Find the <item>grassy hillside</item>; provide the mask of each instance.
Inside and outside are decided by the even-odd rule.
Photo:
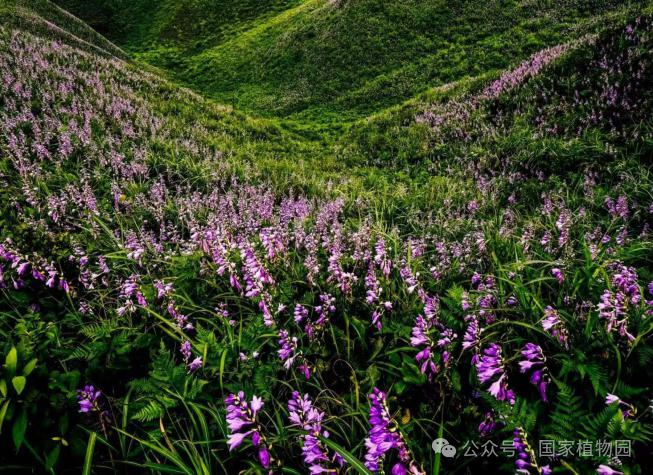
[[[20,25],[45,31],[52,35],[57,35],[68,42],[76,45],[81,48],[92,50],[93,52],[125,59],[128,57],[121,49],[101,35],[84,22],[48,0],[5,0],[0,6],[0,14],[5,25]]]
[[[117,42],[143,60],[167,70],[176,78],[204,94],[258,115],[290,117],[319,122],[340,122],[344,119],[354,119],[402,102],[431,87],[509,66],[544,47],[553,45],[600,26],[599,16],[624,7],[624,2],[544,2],[512,1],[502,2],[425,0],[395,1],[368,0],[342,1],[247,2],[195,1],[78,2],[67,0],[63,4],[104,32],[111,32]]]
[[[653,4],[509,2],[225,2],[234,19],[225,18],[200,2],[86,3],[86,14],[124,49],[165,69],[165,73],[128,58],[106,39],[43,0],[24,0],[0,5],[0,360],[0,470],[10,473],[159,474],[304,473],[422,475],[477,473],[644,475],[651,463],[653,346]],[[590,443],[592,454],[573,451],[550,458],[536,450],[542,440]],[[458,449],[454,458],[437,454],[430,444],[441,436]],[[498,449],[492,457],[466,455],[468,442]],[[214,101],[238,93],[238,104],[263,119]],[[382,74],[403,86],[383,96]],[[197,38],[186,18],[207,21]],[[169,77],[192,85],[210,98],[181,87]],[[631,455],[614,453],[626,441]]]

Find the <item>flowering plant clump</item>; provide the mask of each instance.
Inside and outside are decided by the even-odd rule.
[[[245,439],[250,439],[253,446],[258,448],[258,458],[261,465],[267,469],[270,467],[271,459],[269,449],[266,445],[266,440],[262,433],[262,429],[258,423],[257,415],[264,404],[260,398],[254,396],[249,404],[244,398],[244,394],[241,390],[238,394],[231,394],[224,400],[227,407],[226,419],[230,433],[228,440],[229,451],[231,451],[239,447]]]
[[[392,75],[378,75],[369,63],[357,71],[395,95],[417,80],[424,95],[363,117],[348,114],[343,100],[323,101],[332,112],[317,124],[306,84],[293,92],[293,104],[305,104],[282,119],[272,109],[254,119],[239,108],[253,90],[228,107],[164,79],[157,69],[144,68],[76,18],[45,2],[28,0],[0,6],[0,444],[0,466],[53,474],[83,467],[85,472],[221,473],[410,474],[469,472],[540,474],[560,473],[645,474],[653,435],[653,193],[653,18],[641,2],[607,2],[601,7],[496,4],[482,23],[469,8],[424,0],[419,17],[460,13],[459,21],[432,30],[446,46],[451,69],[429,68],[442,54],[432,50],[422,69],[392,63]],[[283,22],[327,14],[310,3],[242,36],[227,49],[215,45],[206,66],[193,69],[193,87],[200,92],[218,83],[207,79],[244,38],[255,43],[264,31],[271,64],[290,66],[291,57],[276,62],[269,41]],[[151,40],[158,50],[137,57],[181,68],[189,64],[177,48]],[[348,18],[373,3],[361,0],[330,9],[325,21]],[[389,2],[384,16],[416,8],[412,2]],[[569,448],[546,456],[537,452],[545,440]],[[476,442],[497,455],[464,455]],[[187,30],[172,26],[154,30],[176,38]],[[341,37],[317,34],[326,51]],[[434,452],[436,439],[447,439],[447,451]],[[191,51],[214,41],[184,42]],[[244,18],[264,8],[284,9],[256,3]],[[528,33],[527,46],[510,39]],[[292,27],[286,39],[308,30]]]
[[[300,428],[308,432],[301,437],[303,445],[302,450],[304,461],[308,467],[311,474],[328,473],[337,473],[339,469],[343,467],[345,462],[342,456],[336,452],[331,456],[319,439],[320,436],[326,438],[330,437],[328,431],[322,429],[322,421],[324,417],[324,413],[313,406],[312,402],[307,394],[302,397],[299,392],[294,391],[291,398],[288,402],[289,419],[291,424]],[[328,465],[334,465],[336,468],[329,468]]]
[[[400,475],[410,473],[416,475],[425,474],[413,459],[410,451],[396,423],[390,414],[385,393],[374,387],[374,392],[369,395],[370,403],[369,419],[370,429],[365,444],[367,451],[365,458],[365,464],[368,469],[374,472],[379,472],[386,457],[392,449],[397,452],[398,461],[393,465],[391,470],[394,475]]]

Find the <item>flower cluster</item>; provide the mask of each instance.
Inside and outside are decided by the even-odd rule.
[[[322,421],[324,417],[324,413],[313,406],[312,402],[307,393],[302,397],[298,391],[293,391],[292,396],[288,403],[289,418],[291,425],[296,426],[308,432],[301,437],[303,443],[302,450],[304,461],[309,468],[310,474],[328,473],[332,473],[337,470],[328,466],[335,463],[339,468],[343,466],[345,462],[341,455],[336,452],[331,456],[318,437],[328,438],[329,434],[327,431],[322,429]]]
[[[513,445],[516,451],[517,458],[515,462],[516,469],[516,473],[526,475],[532,475],[536,474],[543,475],[550,475],[553,473],[549,465],[539,467],[535,457],[535,453],[529,444],[527,440],[526,432],[521,428],[517,427],[514,431]]]
[[[521,351],[521,353],[525,359],[519,362],[520,370],[523,373],[531,372],[530,380],[538,389],[541,399],[546,402],[548,401],[547,396],[547,386],[549,382],[548,370],[545,365],[546,359],[540,346],[533,343],[527,343]]]
[[[196,372],[203,364],[203,359],[199,356],[191,360],[192,356],[192,347],[190,341],[186,340],[181,344],[180,351],[189,373]]]
[[[230,432],[228,439],[229,450],[231,451],[237,448],[248,438],[250,438],[253,446],[258,448],[258,457],[259,461],[264,468],[269,469],[271,462],[271,456],[257,418],[258,413],[264,404],[261,398],[254,396],[249,404],[245,399],[244,391],[241,391],[236,394],[231,394],[225,398],[225,403],[227,407],[226,421]]]
[[[390,415],[385,393],[374,387],[374,392],[369,395],[370,403],[370,409],[369,418],[370,428],[368,436],[365,440],[367,451],[365,458],[365,465],[372,472],[381,472],[383,462],[387,454],[393,449],[397,451],[399,460],[392,466],[392,475],[399,475],[409,474],[418,475],[426,475],[415,462],[394,419]]]
[[[544,330],[546,331],[556,338],[563,347],[568,348],[569,344],[568,339],[569,339],[568,332],[564,323],[561,319],[557,311],[552,306],[547,306],[545,309],[545,314],[541,324]]]
[[[485,384],[491,383],[487,391],[500,401],[507,401],[513,404],[515,400],[515,395],[513,391],[508,388],[507,377],[503,363],[500,347],[493,343],[483,351],[483,355],[476,364],[477,376],[480,383]]]
[[[636,270],[616,263],[612,277],[612,281],[615,291],[606,289],[602,295],[599,303],[597,307],[599,311],[599,316],[606,321],[606,331],[609,333],[616,329],[621,337],[625,337],[632,342],[635,338],[628,330],[628,317],[629,309],[639,304],[641,299],[641,291],[637,282],[637,275]]]
[[[79,405],[79,412],[84,413],[101,412],[100,404],[99,400],[102,395],[101,391],[96,389],[93,385],[86,385],[85,387],[77,391],[77,397]]]

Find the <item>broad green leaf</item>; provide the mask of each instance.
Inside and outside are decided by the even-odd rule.
[[[23,376],[15,376],[12,380],[12,384],[18,395],[20,395],[23,391],[25,387],[26,383],[26,378]]]
[[[35,358],[34,358],[27,363],[23,369],[23,374],[24,376],[28,376],[35,368],[37,363],[37,359]]]
[[[54,449],[49,452],[46,458],[45,465],[46,470],[50,471],[54,467],[58,460],[61,448],[61,444],[60,446],[59,444],[54,447]]]
[[[19,450],[24,440],[24,437],[27,426],[27,412],[23,409],[18,417],[14,422],[12,430],[12,436],[14,444],[17,450]]]
[[[16,348],[12,346],[12,348],[7,355],[5,361],[5,366],[12,374],[16,372],[17,361],[18,357]]]
[[[7,384],[5,380],[3,379],[1,380],[0,381],[0,394],[3,396],[1,397],[6,397],[7,395]]]

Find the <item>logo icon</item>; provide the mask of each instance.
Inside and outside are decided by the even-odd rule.
[[[455,447],[449,444],[447,440],[443,438],[437,438],[432,443],[432,448],[435,453],[440,453],[444,456],[449,458],[454,457],[457,451]]]

